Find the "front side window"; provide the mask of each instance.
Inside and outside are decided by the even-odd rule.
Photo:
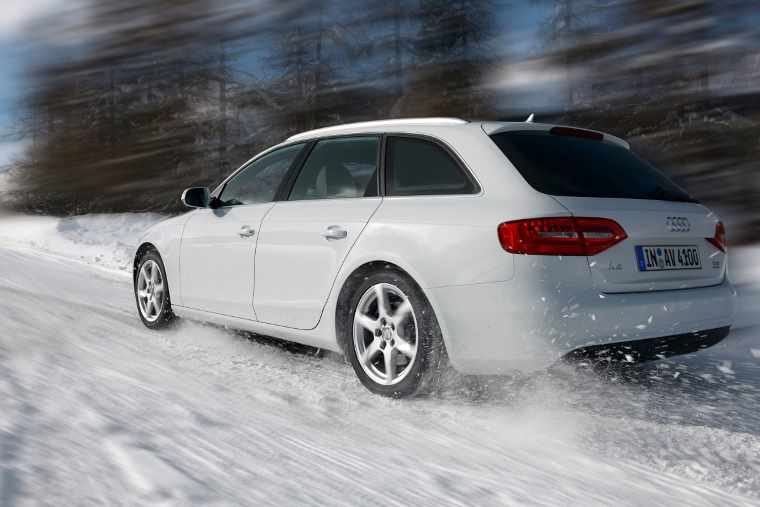
[[[293,186],[289,200],[302,200],[368,197],[377,195],[377,185],[379,137],[351,137],[321,140],[314,146]]]
[[[434,142],[423,139],[411,137],[388,137],[388,161],[386,165],[388,173],[388,194],[393,196],[470,194],[478,191],[476,186],[459,165],[446,150]]]
[[[232,206],[264,203],[273,201],[276,193],[291,166],[305,145],[301,143],[276,150],[255,160],[236,175],[225,185],[220,197],[222,206]]]

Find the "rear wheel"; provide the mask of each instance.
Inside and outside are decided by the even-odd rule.
[[[155,250],[150,250],[142,255],[138,263],[137,274],[134,280],[134,291],[139,315],[145,326],[152,329],[164,328],[174,317],[171,308],[171,303],[164,265],[160,256]]]
[[[353,290],[349,312],[344,315],[348,325],[343,325],[345,352],[361,382],[372,392],[390,397],[403,397],[429,393],[436,387],[445,353],[441,332],[432,308],[419,287],[407,275],[396,269],[391,268],[376,271],[360,281]]]

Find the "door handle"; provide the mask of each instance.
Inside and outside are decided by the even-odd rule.
[[[330,240],[345,239],[349,233],[346,230],[339,226],[335,225],[331,225],[321,234],[325,239]]]
[[[251,237],[255,235],[255,228],[254,230],[251,226],[245,225],[243,226],[242,226],[239,232],[239,236],[242,238],[247,238]]]

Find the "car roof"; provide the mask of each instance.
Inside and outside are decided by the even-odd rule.
[[[547,131],[559,125],[528,122],[516,122],[468,121],[458,118],[433,117],[425,118],[390,119],[343,124],[316,129],[299,133],[288,138],[283,144],[329,136],[334,136],[364,133],[377,133],[396,132],[413,133],[417,128],[428,133],[439,128],[446,130],[466,128],[480,128],[488,135],[515,130],[526,130]],[[604,132],[594,131],[603,135],[605,140],[629,149],[629,144],[620,138]]]
[[[308,131],[291,136],[285,142],[289,142],[302,140],[331,135],[336,135],[357,133],[364,132],[383,132],[401,130],[407,130],[411,127],[461,126],[470,123],[462,119],[440,117],[442,118],[422,118],[392,119],[351,123],[344,124],[326,127]]]

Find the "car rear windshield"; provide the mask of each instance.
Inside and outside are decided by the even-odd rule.
[[[549,131],[511,131],[491,135],[492,139],[532,187],[542,193],[559,196],[643,199],[688,202],[697,202],[686,192],[651,165],[623,147],[609,142],[563,134],[554,134]]]

